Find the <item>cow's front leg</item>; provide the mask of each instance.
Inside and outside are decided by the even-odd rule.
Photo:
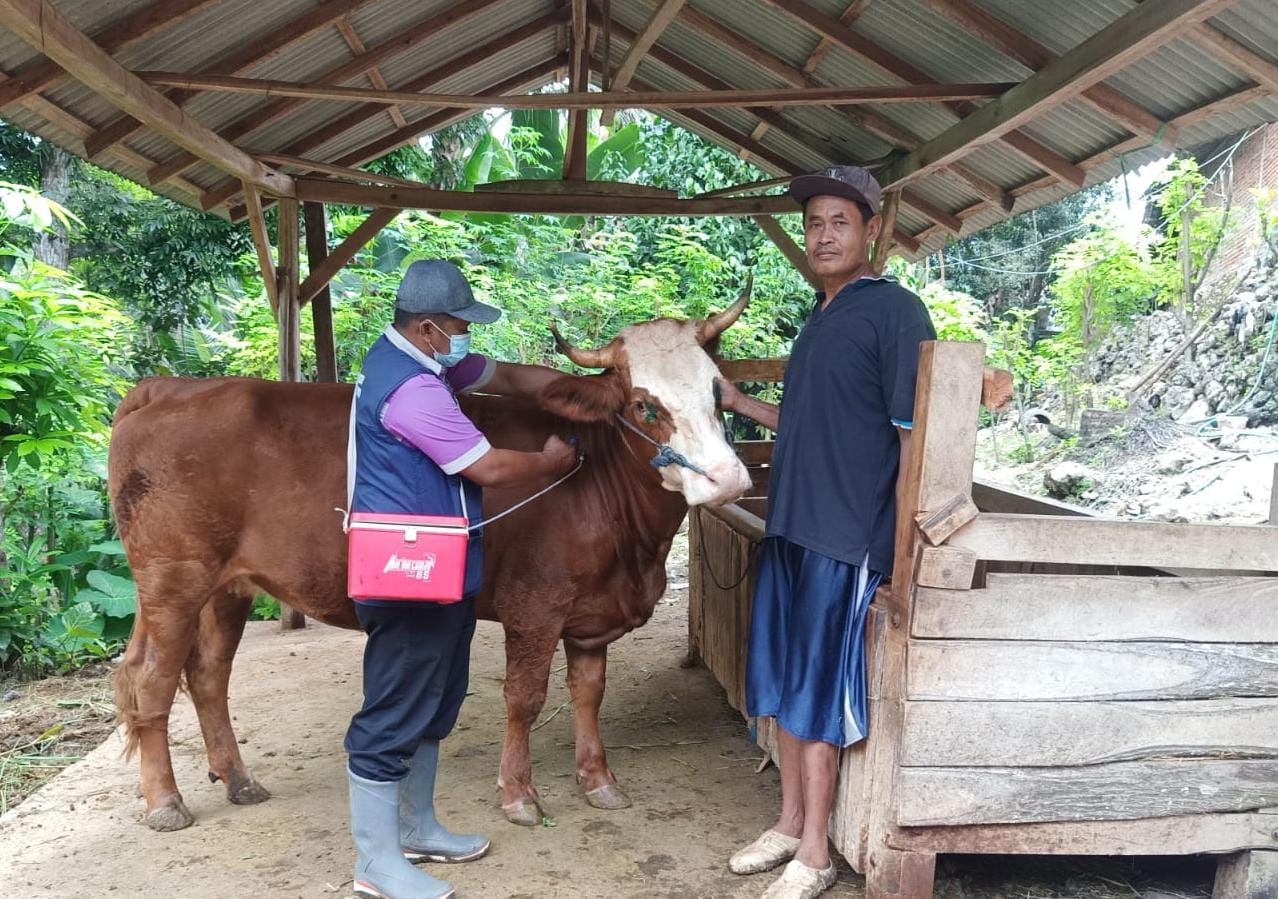
[[[608,767],[604,745],[600,734],[598,717],[605,689],[607,652],[607,646],[586,650],[564,641],[568,662],[568,683],[575,712],[577,777],[584,785],[586,798],[590,805],[603,809],[619,809],[629,807],[632,803],[618,785],[615,777]]]
[[[547,628],[545,632],[521,633],[506,629],[507,676],[504,691],[507,707],[507,728],[500,769],[498,784],[502,791],[502,807],[508,821],[522,826],[534,826],[541,823],[546,814],[532,780],[530,738],[532,726],[543,707],[546,699],[550,667],[558,637],[558,628]]]

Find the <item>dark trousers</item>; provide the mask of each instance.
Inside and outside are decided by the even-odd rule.
[[[440,740],[449,734],[455,725],[468,685],[470,648],[476,621],[474,597],[450,604],[416,602],[376,605],[356,603],[357,615],[368,637],[363,658],[364,704],[352,719],[345,741],[351,771],[364,779],[386,782],[402,780],[408,773],[407,763],[424,740]]]

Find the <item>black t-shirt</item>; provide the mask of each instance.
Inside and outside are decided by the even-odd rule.
[[[844,287],[824,311],[820,308],[825,294],[818,294],[816,306],[795,342],[787,369],[771,477],[767,535],[780,536],[830,558],[891,574],[895,520],[895,487],[899,461],[898,427],[911,427],[920,343],[937,336],[922,300],[891,279],[864,277]]]

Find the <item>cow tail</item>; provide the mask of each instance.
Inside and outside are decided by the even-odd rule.
[[[147,634],[142,625],[142,617],[140,612],[133,626],[133,636],[129,638],[129,647],[115,669],[114,683],[115,691],[115,718],[123,729],[124,747],[123,756],[130,759],[138,749],[138,740],[142,740],[142,734],[138,727],[138,691],[133,679],[134,669],[141,668],[143,658],[146,654]]]

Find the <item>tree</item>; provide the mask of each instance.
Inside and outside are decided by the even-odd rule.
[[[1232,190],[1225,191],[1223,206],[1208,206],[1207,201],[1212,182],[1202,173],[1196,160],[1188,157],[1175,160],[1169,168],[1168,179],[1156,197],[1164,239],[1155,250],[1154,258],[1162,293],[1188,333],[1201,315],[1201,292],[1210,272],[1220,246],[1234,224],[1232,217]]]
[[[944,250],[946,283],[956,289],[982,299],[990,317],[997,317],[1009,308],[1038,307],[1052,279],[1050,261],[1059,249],[1087,229],[1087,217],[1111,199],[1112,192],[1108,184],[1102,184],[1067,197],[1055,203],[1015,216],[952,244]]]

